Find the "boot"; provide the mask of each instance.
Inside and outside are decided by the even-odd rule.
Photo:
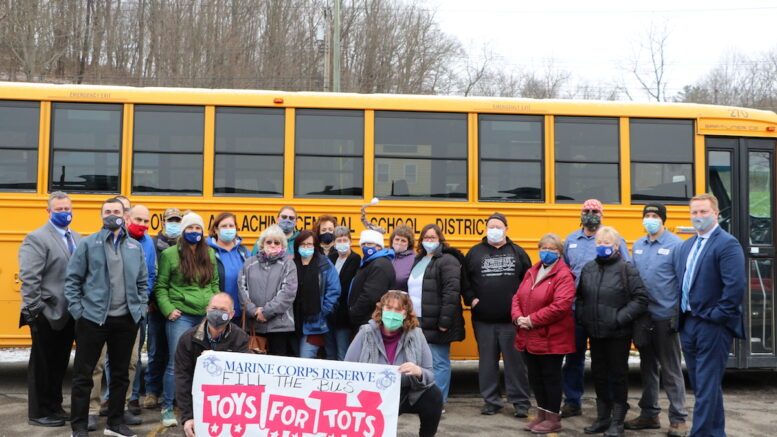
[[[561,419],[561,414],[555,413],[545,412],[545,416],[546,420],[535,426],[531,431],[535,434],[544,434],[553,433],[561,431],[562,427],[560,423]]]
[[[605,437],[624,437],[624,422],[627,410],[627,406],[624,404],[615,404],[613,408],[612,418],[610,426],[604,434]]]
[[[534,427],[542,422],[546,419],[546,411],[538,407],[537,411],[537,415],[534,419],[529,422],[524,426],[524,430],[528,431],[532,431]]]
[[[595,434],[602,433],[610,427],[611,422],[612,404],[607,402],[603,401],[597,399],[597,420],[589,426],[584,428],[584,433],[589,434]]]

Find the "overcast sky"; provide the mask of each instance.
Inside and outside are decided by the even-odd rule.
[[[647,98],[638,89],[631,73],[625,69],[651,24],[668,29],[668,95],[674,95],[685,85],[695,82],[713,68],[727,53],[736,52],[754,56],[777,46],[777,0],[653,0],[649,1],[637,0],[548,0],[542,3],[519,0],[426,0],[426,5],[436,12],[436,18],[443,31],[456,36],[469,51],[477,53],[483,44],[488,44],[506,67],[542,69],[551,58],[556,66],[571,72],[574,80],[597,84],[618,82],[627,84],[636,100]]]

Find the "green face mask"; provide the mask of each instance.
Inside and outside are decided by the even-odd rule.
[[[405,317],[403,314],[394,311],[390,311],[384,310],[382,313],[382,322],[384,327],[389,331],[395,331],[401,328]]]

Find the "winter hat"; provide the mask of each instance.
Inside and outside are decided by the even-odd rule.
[[[505,226],[506,227],[508,226],[506,217],[503,213],[495,212],[489,216],[486,221],[487,224],[490,220],[495,219],[501,221]]]
[[[198,225],[205,231],[205,226],[203,220],[199,215],[193,212],[189,212],[183,216],[181,224],[181,229],[184,230],[188,227],[192,225]]]
[[[653,203],[648,203],[644,206],[643,211],[643,217],[650,212],[657,214],[665,224],[667,217],[667,212],[666,207],[662,204],[655,202],[651,202]]]
[[[373,243],[381,247],[381,248],[385,247],[384,240],[384,234],[374,230],[370,229],[365,229],[367,230],[362,231],[360,237],[359,246],[363,245],[366,243]]]
[[[599,200],[595,199],[587,199],[583,204],[581,210],[595,210],[600,211],[603,215],[603,211],[604,212],[602,203]]]

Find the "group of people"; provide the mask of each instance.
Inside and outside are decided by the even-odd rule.
[[[107,416],[105,436],[134,436],[128,425],[140,423],[140,408],[160,408],[163,426],[182,424],[186,436],[194,436],[191,391],[195,360],[204,349],[397,365],[403,377],[399,413],[419,414],[421,436],[434,436],[447,401],[451,378],[450,345],[465,338],[462,300],[470,307],[479,356],[479,383],[484,415],[495,415],[504,405],[499,386],[499,360],[504,359],[506,397],[518,418],[529,418],[532,391],[538,408],[524,428],[540,435],[561,430],[561,418],[581,414],[585,352],[590,343],[592,373],[596,390],[597,418],[584,432],[620,437],[626,429],[659,428],[659,374],[669,399],[669,436],[688,435],[680,346],[697,399],[691,435],[724,435],[721,381],[732,337],[744,337],[740,305],[745,285],[743,251],[735,239],[717,226],[717,200],[707,193],[691,199],[691,219],[698,234],[684,243],[665,228],[666,208],[657,202],[645,205],[642,220],[647,235],[634,243],[631,255],[616,229],[602,225],[604,206],[594,198],[583,203],[580,228],[565,239],[550,233],[538,240],[539,261],[533,264],[525,250],[509,238],[507,216],[496,212],[487,218],[485,236],[465,254],[449,245],[437,224],[425,225],[418,234],[408,226],[394,227],[386,245],[385,232],[361,216],[366,228],[359,236],[360,254],[353,250],[351,231],[329,215],[321,215],[311,229],[296,229],[297,211],[284,205],[275,223],[263,230],[251,251],[243,244],[234,213],[220,213],[207,228],[199,214],[167,208],[162,229],[155,238],[148,235],[149,210],[119,195],[101,204],[102,229],[84,238],[70,228],[73,203],[66,193],[53,192],[47,204],[49,222],[26,237],[18,253],[23,297],[20,324],[29,325],[32,337],[29,378],[29,424],[62,427],[69,420],[74,436],[80,437],[97,428],[99,415]],[[639,348],[644,389],[640,416],[626,422],[628,357],[632,338]],[[70,415],[63,410],[62,382],[75,338],[76,347]],[[149,356],[144,373],[138,355],[145,342]],[[140,403],[141,378],[145,378],[145,396]]]

